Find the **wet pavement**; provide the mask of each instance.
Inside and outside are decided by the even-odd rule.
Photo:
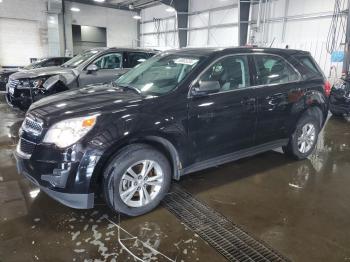
[[[294,161],[286,157],[279,151],[273,151],[184,177],[178,184],[196,197],[240,226],[252,235],[262,240],[293,261],[350,261],[350,121],[331,117],[320,137],[316,152],[306,161]],[[51,199],[24,178],[17,174],[12,151],[16,148],[13,137],[17,132],[24,115],[8,107],[1,98],[0,103],[0,118],[3,122],[0,126],[0,261],[135,261],[139,258],[145,261],[226,261],[223,257],[164,208],[160,207],[149,214],[135,218],[120,217],[109,210],[103,202],[99,202],[93,210],[76,210],[66,207]]]

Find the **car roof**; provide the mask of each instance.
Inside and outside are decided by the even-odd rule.
[[[155,53],[160,51],[158,50],[153,49],[139,48],[132,48],[114,47],[103,47],[101,48],[95,48],[85,51],[99,51],[97,52],[105,51],[103,52],[110,51],[128,52],[140,52]]]
[[[187,48],[168,50],[164,52],[170,53],[174,53],[187,55],[208,56],[216,54],[220,54],[241,53],[260,53],[281,54],[285,54],[289,55],[298,53],[305,54],[309,54],[309,52],[304,51],[300,50],[290,49],[270,48],[262,47],[237,47],[217,48],[213,48],[207,47],[209,48]]]

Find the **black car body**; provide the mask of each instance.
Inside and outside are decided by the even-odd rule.
[[[30,70],[36,68],[48,67],[53,66],[57,66],[61,65],[71,59],[70,57],[52,57],[48,58],[40,59],[39,60],[29,65],[22,68],[12,68],[4,69],[0,70],[0,91],[6,91],[6,85],[9,79],[10,75],[19,71]]]
[[[350,113],[350,79],[348,78],[343,78],[345,79],[340,79],[338,82],[333,85],[330,95],[330,100],[329,98],[330,105],[329,105],[331,113],[336,116],[348,116]]]
[[[310,118],[316,129],[316,136],[324,124],[328,110],[327,100],[324,90],[324,78],[321,72],[313,74],[311,69],[300,61],[300,57],[306,57],[314,63],[309,53],[292,50],[240,48],[217,49],[189,49],[170,51],[157,55],[127,73],[117,80],[115,84],[96,87],[88,87],[55,95],[41,100],[33,104],[27,114],[21,129],[16,154],[18,168],[20,172],[54,198],[66,205],[77,208],[90,208],[94,206],[94,195],[99,192],[105,180],[129,161],[141,150],[144,156],[154,159],[166,158],[169,163],[169,177],[178,180],[182,175],[283,146],[286,152],[293,153],[292,137],[295,132],[299,131],[300,122]],[[51,142],[48,134],[64,121],[86,117],[86,126],[96,122],[92,129],[76,142],[71,145],[61,147]],[[157,205],[151,205],[139,212],[132,208],[109,202],[111,207],[118,211],[131,215],[138,215],[148,211]],[[113,169],[109,167],[115,157],[119,158],[127,154]],[[297,154],[297,158],[304,158],[312,151],[313,147],[304,154]],[[109,190],[108,182],[103,188],[108,198]],[[153,151],[159,152],[156,158],[151,155]]]
[[[57,67],[40,68],[18,72],[10,76],[7,86],[7,100],[10,105],[25,110],[34,102],[49,95],[75,88],[79,88],[91,84],[97,84],[110,82],[118,77],[134,66],[154,55],[155,51],[136,49],[114,48],[100,48],[89,50],[76,56],[62,65]]]

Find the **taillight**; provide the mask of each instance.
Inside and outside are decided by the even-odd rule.
[[[329,81],[327,79],[324,84],[324,88],[325,94],[327,97],[330,95],[331,91],[331,85]]]

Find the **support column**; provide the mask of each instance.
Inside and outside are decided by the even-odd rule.
[[[240,0],[239,5],[239,45],[242,46],[246,45],[247,43],[248,30],[249,20],[250,6],[250,2],[246,0]]]

